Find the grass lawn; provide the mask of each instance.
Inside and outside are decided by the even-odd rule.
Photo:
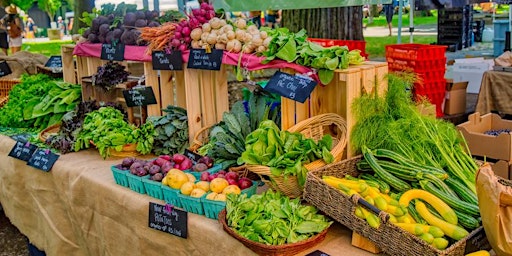
[[[415,26],[416,25],[428,25],[433,24],[431,25],[437,24],[437,13],[433,12],[434,16],[423,17],[419,17],[415,16],[413,20]],[[365,18],[363,21],[364,24],[367,24],[368,27],[376,27],[380,26],[383,27],[387,25],[386,18],[383,14],[381,16],[373,18],[373,23],[369,24],[368,23],[368,18]],[[409,14],[404,14],[402,17],[402,24],[405,28],[409,26]],[[393,17],[392,24],[393,28],[398,26],[398,15],[394,15]]]
[[[69,44],[73,42],[70,40],[51,40],[53,41],[37,42],[24,42],[22,46],[22,50],[41,54],[48,56],[57,55],[61,55],[61,45],[65,44]]]
[[[385,57],[385,46],[391,44],[397,44],[397,36],[390,36],[388,37],[365,37],[366,45],[366,53],[369,54],[369,59]],[[437,35],[423,36],[414,35],[413,39],[414,43],[427,44],[433,43],[437,41]],[[409,33],[405,34],[402,34],[402,43],[409,43]]]

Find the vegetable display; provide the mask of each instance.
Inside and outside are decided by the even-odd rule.
[[[60,122],[65,113],[74,110],[76,105],[81,101],[81,86],[53,80],[47,76],[40,73],[35,75],[22,75],[20,83],[13,87],[9,94],[9,100],[6,105],[0,108],[0,125],[16,128],[34,128],[39,131]]]
[[[318,213],[318,210],[314,206],[306,205],[302,205],[299,198],[295,199],[291,199],[279,193],[268,190],[262,194],[254,195],[249,198],[245,195],[228,195],[226,210],[227,214],[226,217],[228,226],[230,227],[240,235],[250,240],[269,245],[281,245],[299,242],[307,239],[321,232],[329,227],[333,223],[324,216]]]
[[[184,152],[184,149],[188,147],[188,143],[189,139],[188,134],[188,119],[186,110],[182,108],[169,105],[166,109],[161,110],[166,114],[160,117],[154,116],[148,117],[147,122],[151,122],[155,128],[156,135],[154,136],[153,151],[156,155],[172,155],[180,152]]]
[[[334,158],[330,151],[332,147],[332,137],[329,133],[325,135],[317,142],[310,138],[305,138],[304,135],[298,132],[281,131],[273,121],[267,120],[261,122],[258,128],[247,136],[245,140],[245,149],[238,161],[240,163],[269,166],[272,175],[288,177],[289,175],[296,176],[300,186],[305,185],[307,170],[303,165],[318,159],[322,159],[327,163],[332,163]]]
[[[84,149],[89,148],[92,142],[97,147],[100,154],[105,160],[110,154],[110,150],[121,151],[124,145],[135,143],[137,144],[137,151],[143,154],[151,152],[153,141],[154,129],[152,123],[146,123],[139,128],[127,123],[124,119],[123,114],[118,110],[111,107],[102,107],[99,109],[87,114],[84,120],[82,130],[78,133],[74,147],[75,152]]]
[[[97,73],[92,75],[92,82],[93,86],[99,87],[106,91],[108,91],[115,87],[116,85],[121,83],[127,81],[128,77],[130,73],[125,70],[126,67],[117,62],[109,61],[103,65],[97,67]]]

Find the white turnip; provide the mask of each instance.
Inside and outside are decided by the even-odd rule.
[[[200,28],[196,28],[191,31],[190,36],[193,40],[199,40],[201,39],[202,29]]]

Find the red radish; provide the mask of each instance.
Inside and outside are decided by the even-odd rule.
[[[183,41],[184,40],[186,44],[189,44],[191,41],[192,40],[190,36],[188,36],[184,37]]]
[[[175,31],[174,36],[175,39],[181,39],[182,37],[182,33],[178,31]]]
[[[203,181],[209,181],[209,176],[211,175],[207,172],[203,172],[202,174],[201,172],[200,180]]]
[[[177,48],[177,46],[178,48],[181,44],[180,40],[179,40],[175,38],[171,40],[171,44],[172,46]]]
[[[178,48],[179,51],[183,51],[182,52],[187,50],[187,46],[185,44],[181,44]]]
[[[200,8],[203,9],[207,10],[211,7],[210,6],[207,2],[203,2],[200,4]]]
[[[227,172],[225,175],[226,179],[229,179],[227,180],[231,179],[237,181],[238,181],[238,174],[235,172]]]
[[[197,16],[201,15],[200,9],[193,9],[192,12],[193,16]]]
[[[225,175],[226,173],[226,171],[225,170],[221,170],[216,173],[221,174]]]
[[[238,179],[238,185],[242,190],[245,189],[246,189],[252,186],[253,185],[251,180],[245,177]]]
[[[185,155],[181,154],[174,154],[172,157],[172,161],[173,161],[177,164],[181,164],[179,163],[183,162],[183,160],[187,158]]]
[[[225,180],[225,175],[220,173],[216,173],[218,174],[217,177],[218,178],[224,178]]]
[[[175,169],[179,169],[180,168],[180,164],[174,164],[173,168]]]
[[[207,22],[207,19],[205,17],[199,16],[201,17],[197,17],[198,22],[201,24],[203,24]]]
[[[211,18],[215,17],[216,13],[215,15],[215,11],[211,10],[209,10],[206,17],[209,19],[213,19]]]
[[[183,35],[184,36],[189,36],[191,32],[191,29],[188,27],[184,27],[181,31],[181,32]]]
[[[228,181],[229,185],[237,185],[238,187],[238,184],[236,180],[232,179],[228,179],[230,178],[226,179]]]

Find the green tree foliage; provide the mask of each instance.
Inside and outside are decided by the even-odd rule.
[[[59,0],[38,0],[38,4],[39,8],[47,13],[50,18],[51,21],[54,21],[55,15],[57,11],[61,6],[61,1]]]

